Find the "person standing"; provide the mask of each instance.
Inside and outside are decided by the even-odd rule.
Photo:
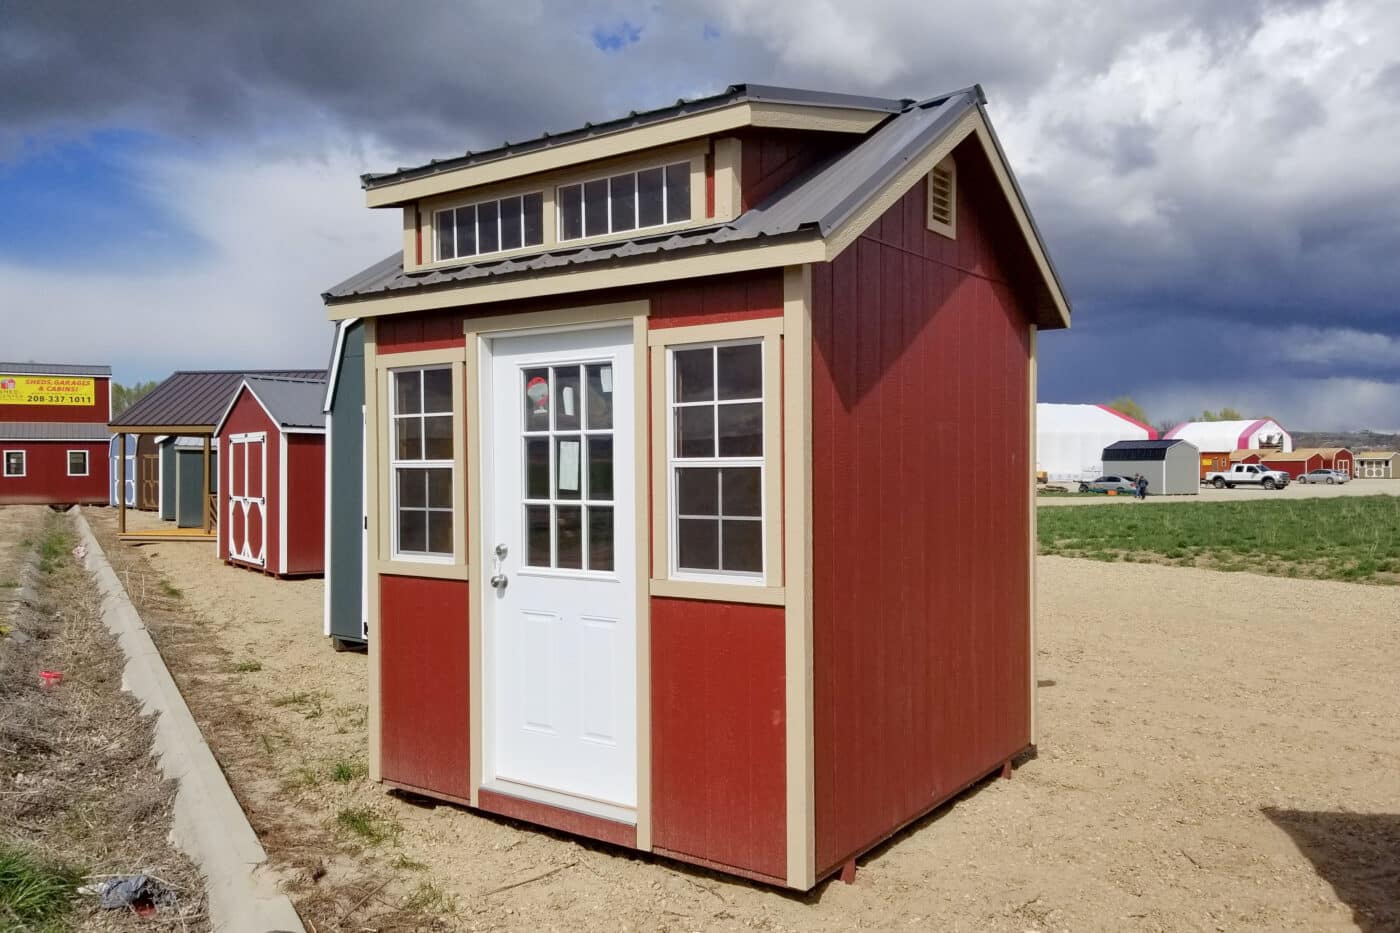
[[[1136,478],[1136,488],[1137,498],[1141,500],[1145,500],[1147,493],[1148,483],[1146,477],[1139,473]]]

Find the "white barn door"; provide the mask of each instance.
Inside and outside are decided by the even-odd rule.
[[[229,555],[231,559],[261,567],[265,566],[267,534],[266,511],[267,436],[265,432],[234,434],[230,438],[227,491],[229,505],[228,536]]]

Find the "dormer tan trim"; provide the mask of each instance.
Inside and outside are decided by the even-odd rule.
[[[503,182],[529,175],[616,157],[630,153],[716,135],[751,126],[842,133],[865,133],[890,116],[889,112],[844,108],[748,102],[632,129],[615,132],[570,143],[443,172],[430,176],[377,186],[366,191],[367,207],[390,207],[463,189]]]

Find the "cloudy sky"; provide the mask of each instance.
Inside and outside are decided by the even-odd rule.
[[[1400,429],[1400,5],[1386,0],[1144,0],[1115,4],[1077,0],[984,0],[980,3],[795,0],[717,0],[711,3],[342,1],[265,3],[0,1],[0,359],[111,361],[121,381],[161,377],[174,368],[322,365],[330,337],[318,293],[397,248],[399,217],[365,209],[357,175],[563,129],[748,81],[915,98],[978,82],[1075,305],[1074,329],[1043,338],[1041,398],[1093,402],[1131,394],[1157,422],[1225,404],[1302,429]]]

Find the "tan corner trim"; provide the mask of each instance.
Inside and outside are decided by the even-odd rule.
[[[527,331],[550,327],[571,327],[590,324],[602,324],[635,320],[639,315],[644,319],[649,313],[650,302],[645,298],[631,301],[586,305],[522,313],[469,318],[464,322],[464,329],[467,334],[501,336],[503,332]]]
[[[782,606],[785,602],[785,590],[782,586],[777,587],[652,578],[649,582],[650,595],[657,597],[712,601],[731,603]]]
[[[710,276],[821,261],[826,258],[826,248],[819,238],[776,245],[757,245],[702,254],[637,262],[618,267],[599,262],[598,267],[564,268],[557,271],[486,278],[450,288],[415,290],[410,294],[340,302],[327,306],[328,319],[337,320],[353,317],[369,317],[507,301]]]
[[[440,563],[410,560],[394,561],[391,538],[392,517],[386,514],[393,500],[391,489],[389,409],[386,401],[383,412],[377,416],[381,441],[372,450],[370,460],[378,461],[378,501],[382,520],[379,524],[376,566],[387,564],[402,568],[397,575],[455,579],[467,579],[467,532],[461,520],[453,521],[453,561]],[[390,398],[389,377],[394,370],[445,365],[451,368],[454,405],[453,433],[454,455],[453,511],[455,516],[463,515],[466,503],[465,484],[460,480],[466,471],[466,439],[463,408],[464,389],[465,347],[459,346],[440,349],[376,355],[373,383],[379,397],[386,400]]]
[[[1029,357],[1028,363],[1029,427],[1029,484],[1030,488],[1028,530],[1029,571],[1028,590],[1028,626],[1030,722],[1030,745],[1036,745],[1038,741],[1038,717],[1037,628],[1036,624],[1037,604],[1037,555],[1038,551],[1036,466],[1037,446],[1038,342],[1038,327],[1031,323],[1028,330]]]
[[[405,271],[415,271],[422,266],[417,260],[417,244],[420,231],[418,204],[416,202],[403,205],[403,262]]]
[[[634,527],[636,590],[636,661],[637,683],[636,716],[637,787],[636,810],[636,847],[643,852],[652,850],[651,685],[651,654],[650,599],[645,582],[649,576],[650,550],[646,545],[649,525],[650,501],[647,467],[650,451],[648,440],[649,411],[647,401],[650,382],[648,375],[649,356],[647,342],[649,302],[638,302],[643,306],[633,318],[633,375],[634,485],[636,489]]]
[[[655,499],[652,520],[651,576],[653,595],[676,595],[657,592],[656,583],[687,584],[700,592],[716,587],[738,593],[762,590],[781,592],[783,585],[782,535],[783,519],[781,481],[783,405],[782,394],[782,319],[774,317],[650,330],[647,336],[651,351],[651,473]],[[764,577],[761,586],[728,583],[721,578],[713,580],[671,580],[670,552],[669,399],[666,349],[673,347],[754,338],[761,338],[764,375]],[[735,599],[740,602],[764,602],[768,599]],[[718,598],[697,595],[692,598]]]
[[[834,107],[819,107],[773,103],[756,103],[751,105],[752,125],[759,127],[832,132],[865,133],[893,115],[886,112]]]
[[[375,572],[382,575],[411,577],[416,578],[458,580],[465,581],[470,578],[468,565],[404,560],[380,560],[374,567]]]
[[[367,641],[369,778],[375,781],[383,780],[381,761],[381,688],[382,650],[380,646],[380,595],[379,575],[375,570],[381,557],[378,547],[381,522],[379,506],[378,451],[382,449],[379,409],[376,328],[374,321],[366,321],[364,336],[365,418],[365,443],[371,455],[365,457],[366,532],[368,556],[365,616],[369,630]]]
[[[741,212],[742,196],[742,142],[734,137],[725,137],[714,140],[714,213],[713,222],[726,222],[737,218]]]
[[[466,333],[465,337],[464,410],[467,455],[465,482],[467,493],[468,569],[474,580],[483,581],[485,575],[481,542],[482,523],[481,380],[481,345],[476,333]],[[484,615],[488,589],[479,584],[469,590],[468,626],[469,632],[469,799],[472,806],[478,806],[478,794],[483,778],[483,747],[484,662],[482,656]]]
[[[865,132],[890,116],[886,112],[844,108],[744,102],[696,114],[688,115],[645,126],[619,130],[569,143],[369,189],[365,193],[367,207],[386,207],[413,200],[606,159],[753,126],[839,132]]]
[[[977,113],[971,112],[962,118],[934,144],[908,163],[891,181],[858,211],[826,237],[827,258],[834,259],[882,216],[917,183],[924,179],[932,169],[946,158],[959,143],[974,131],[977,125]]]
[[[757,337],[780,337],[783,332],[784,318],[776,316],[762,318],[675,327],[662,327],[651,330],[646,337],[649,346],[667,346]]]
[[[784,412],[783,473],[785,550],[787,570],[785,628],[785,683],[787,794],[787,885],[800,890],[809,890],[816,881],[812,613],[812,519],[811,268],[804,265],[784,269],[784,310],[785,332],[783,343]]]

